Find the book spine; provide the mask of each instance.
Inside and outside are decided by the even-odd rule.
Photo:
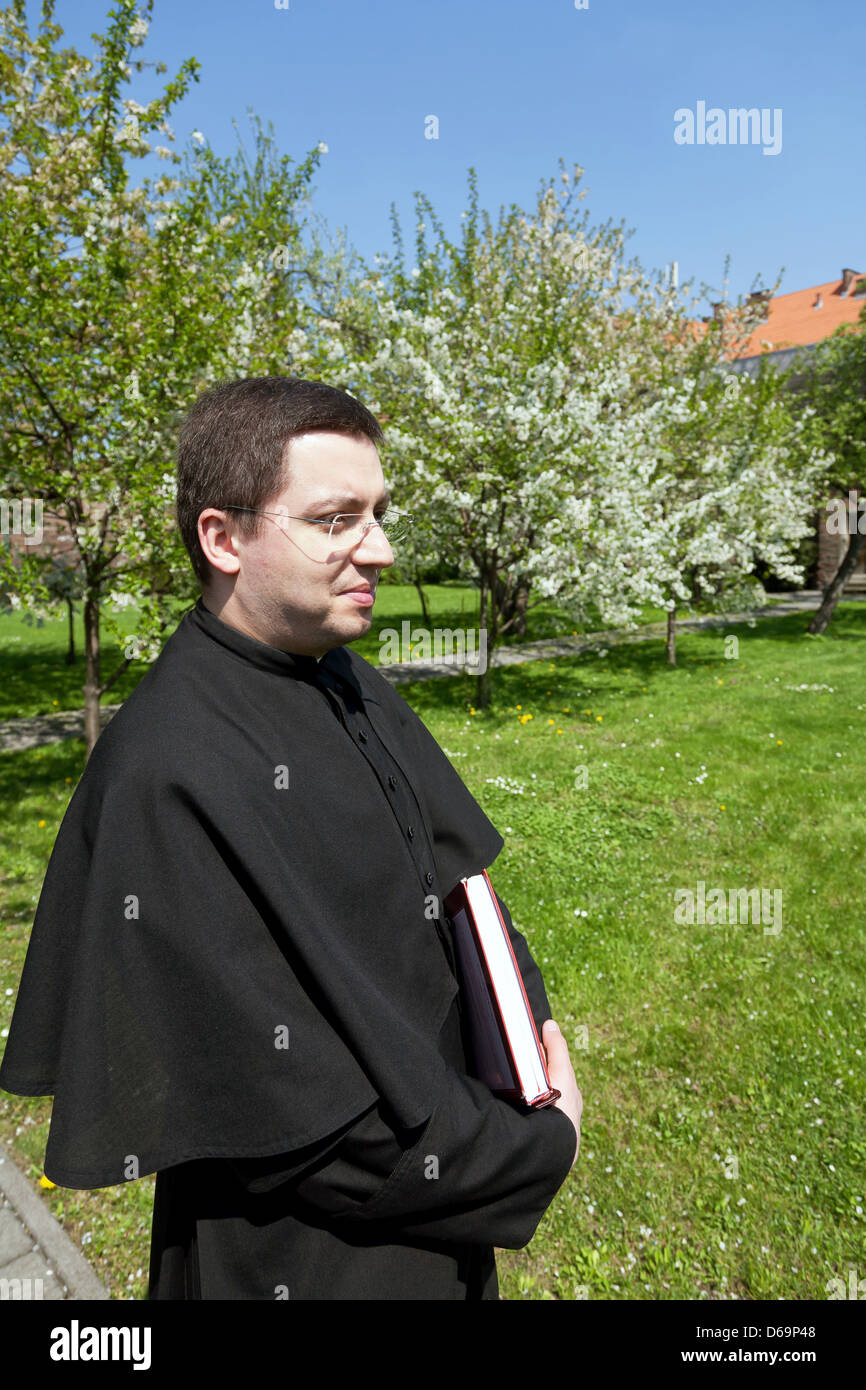
[[[544,1049],[540,1039],[523,979],[503,916],[487,870],[483,868],[482,872],[485,880],[502,929],[503,935],[513,962],[516,976],[520,987],[529,1021],[531,1026],[548,1091],[531,1102],[525,1102],[535,1108],[539,1108],[551,1104],[561,1097],[561,1092],[550,1086],[550,1079]],[[523,1093],[522,1080],[517,1073],[517,1068],[506,1032],[503,1026],[503,1034],[512,1062],[514,1073]]]

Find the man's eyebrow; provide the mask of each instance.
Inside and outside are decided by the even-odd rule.
[[[363,507],[364,500],[354,495],[346,493],[323,498],[311,502],[307,505],[313,509],[334,506],[354,505]],[[377,500],[376,505],[388,504],[391,500],[391,492],[386,489]]]

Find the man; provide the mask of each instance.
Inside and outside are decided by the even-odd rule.
[[[44,1171],[58,1186],[101,1187],[156,1172],[149,1289],[150,1299],[497,1299],[494,1247],[524,1247],[577,1157],[582,1100],[537,967],[501,903],[560,1101],[534,1112],[496,1097],[468,1072],[450,928],[441,902],[458,880],[490,865],[504,843],[418,717],[382,676],[347,645],[369,632],[378,577],[393,561],[394,518],[376,447],[382,428],[359,401],[322,383],[272,376],[223,384],[196,399],[180,434],[176,518],[203,592],[97,743],[62,825],[43,885],[0,1079],[12,1093],[55,1095]]]

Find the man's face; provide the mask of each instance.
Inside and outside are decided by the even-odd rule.
[[[226,512],[227,532],[214,508],[200,516],[199,531],[208,517],[214,518],[207,529],[214,548],[205,552],[217,565],[213,583],[204,594],[205,601],[221,618],[259,640],[286,651],[320,656],[332,648],[356,640],[371,630],[373,606],[349,592],[367,588],[374,594],[381,571],[394,563],[393,551],[381,527],[371,526],[351,549],[338,537],[328,544],[329,527],[271,516],[261,517],[262,533],[256,538],[239,535]],[[293,438],[288,446],[289,482],[278,494],[262,504],[262,510],[291,517],[330,520],[337,514],[363,514],[365,521],[383,513],[389,498],[375,444],[335,433],[313,432]]]

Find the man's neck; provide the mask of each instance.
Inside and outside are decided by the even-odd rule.
[[[226,611],[226,605],[221,606],[212,596],[202,591],[201,596],[201,602],[205,608],[222,622],[247,636],[268,646],[274,646],[276,650],[290,650],[292,655],[299,655],[303,654],[295,650],[279,647],[274,643],[270,642],[248,627],[239,623],[232,613]],[[313,655],[318,664],[328,652],[316,655],[311,653],[303,655]]]

